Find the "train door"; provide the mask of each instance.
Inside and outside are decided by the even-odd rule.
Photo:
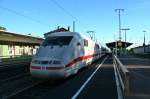
[[[82,57],[83,55],[83,49],[82,51],[83,47],[83,44],[81,42],[81,38],[77,37],[75,38],[74,47],[75,45],[74,55],[75,59],[78,59],[76,63],[74,67],[74,73],[78,73],[77,72],[82,66],[82,60],[80,60],[79,57]]]
[[[82,56],[81,52],[82,54],[81,49],[81,43],[79,39],[77,39],[77,41],[75,45],[76,47],[75,56],[77,59]],[[78,69],[80,69],[81,64],[80,66],[80,64],[81,60],[77,60],[79,61],[77,62],[75,67]]]
[[[89,43],[87,39],[84,39],[84,48],[85,54],[83,55],[87,56],[91,54],[90,53],[89,44],[87,43]],[[88,58],[84,61],[86,61],[86,66],[89,62],[89,58]]]

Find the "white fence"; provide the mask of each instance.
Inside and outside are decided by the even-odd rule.
[[[129,84],[129,71],[127,69],[120,61],[114,54],[113,56],[113,60],[114,68],[117,73],[117,78],[119,79],[119,83],[123,94],[126,96],[128,96],[130,91]]]

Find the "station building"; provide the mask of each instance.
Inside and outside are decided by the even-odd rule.
[[[150,43],[149,45],[137,46],[139,47],[132,48],[133,52],[133,53],[138,54],[144,54],[148,53],[146,54],[150,53]]]
[[[43,38],[35,37],[32,36],[19,34],[6,31],[0,30],[0,55],[1,57],[4,56],[8,57],[6,56],[22,55],[31,55],[35,54],[37,49],[43,40]]]
[[[61,27],[61,29],[58,25],[57,29],[54,30],[46,33],[45,32],[44,37],[45,37],[50,34],[57,32],[70,32],[70,27],[68,27],[68,29]]]

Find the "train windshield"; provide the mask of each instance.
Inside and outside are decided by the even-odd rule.
[[[58,46],[56,45],[60,46],[58,45],[62,46],[65,45],[69,45],[70,41],[72,40],[73,36],[54,36],[50,37],[47,37],[42,44],[42,46]]]

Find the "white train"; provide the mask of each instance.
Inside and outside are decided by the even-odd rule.
[[[73,32],[57,32],[48,35],[41,45],[35,56],[34,56],[30,65],[30,72],[32,76],[40,78],[65,78],[73,74],[76,74],[78,71],[80,69],[93,61],[97,59],[101,56],[101,51],[99,45],[93,42],[92,40],[80,35],[79,33]]]

